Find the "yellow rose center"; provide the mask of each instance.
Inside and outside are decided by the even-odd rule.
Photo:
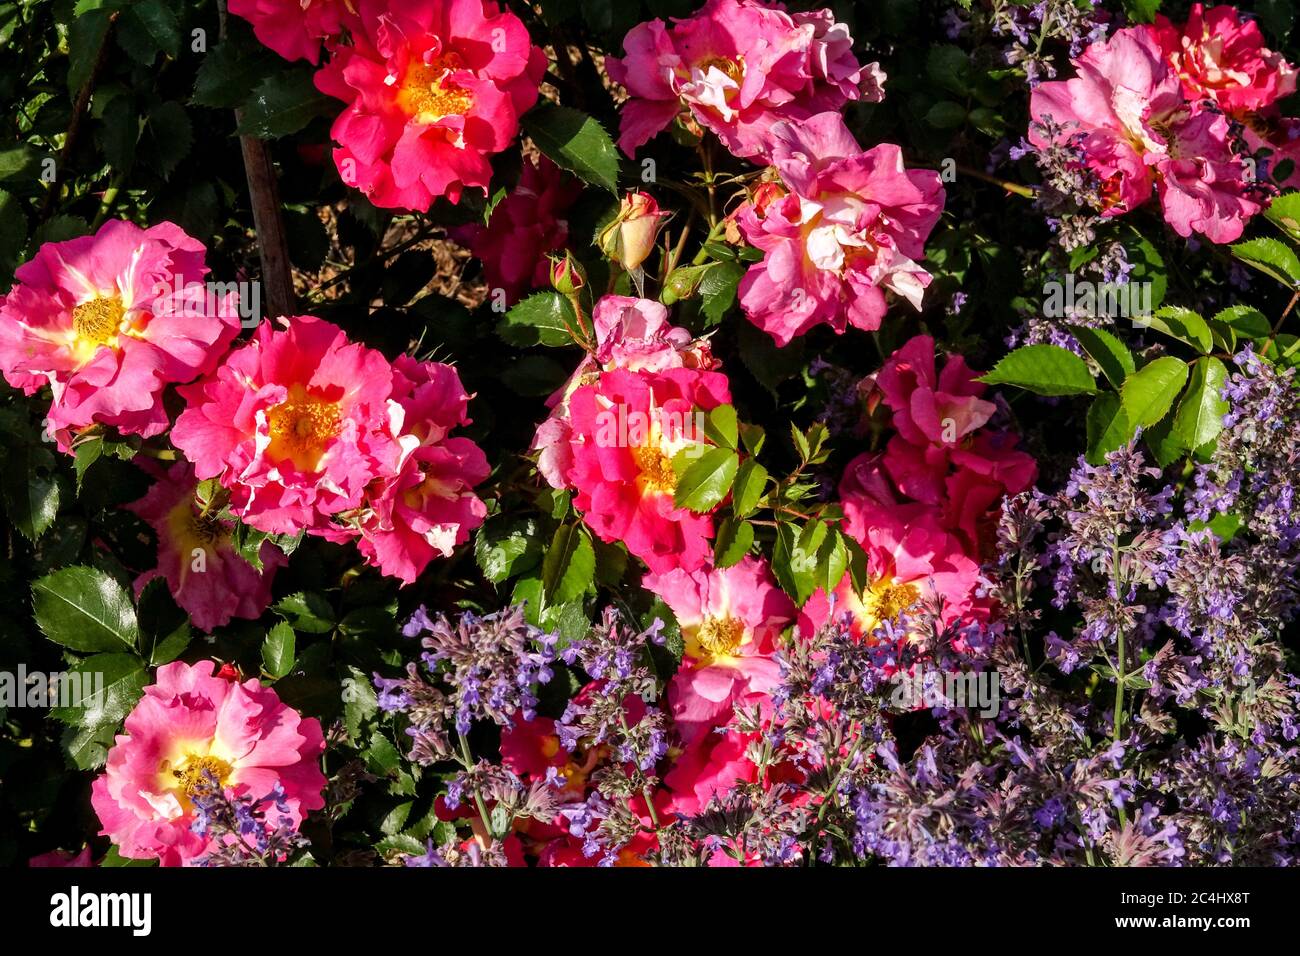
[[[880,580],[862,595],[863,605],[862,625],[864,634],[868,634],[885,622],[894,620],[902,613],[909,609],[921,599],[921,592],[916,585],[909,583],[897,584],[887,580]]]
[[[211,784],[210,776],[219,785],[224,786],[233,769],[225,760],[212,756],[195,757],[189,754],[184,767],[172,770],[172,774],[187,797],[192,797],[198,790]]]
[[[72,315],[75,334],[82,342],[97,345],[111,345],[118,333],[126,311],[121,299],[116,297],[98,297],[74,307]]]
[[[284,402],[270,409],[267,414],[271,442],[267,452],[275,460],[289,460],[302,471],[315,471],[319,469],[327,441],[337,435],[341,422],[339,403],[309,394],[301,384],[295,384]]]
[[[407,68],[398,97],[398,102],[402,109],[423,123],[433,123],[451,115],[465,115],[474,101],[470,92],[448,81],[448,73],[462,67],[462,61],[455,52],[447,52],[428,65],[413,61]]]
[[[745,635],[745,627],[742,621],[730,616],[706,618],[698,628],[691,643],[691,655],[707,663],[719,658],[733,657],[742,645]]]
[[[738,83],[743,75],[743,66],[739,61],[718,56],[713,56],[698,62],[698,69],[703,73],[707,74],[711,68],[716,68],[732,80]]]
[[[630,449],[634,461],[640,473],[640,481],[645,489],[663,493],[672,493],[676,485],[676,476],[671,458],[657,445],[649,444],[634,447]]]

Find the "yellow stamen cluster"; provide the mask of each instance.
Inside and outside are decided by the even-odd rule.
[[[98,297],[74,307],[72,315],[75,334],[81,340],[99,345],[110,344],[119,331],[126,311],[120,298],[112,297]]]
[[[920,591],[913,583],[895,584],[888,581],[880,581],[862,596],[868,615],[873,619],[875,626],[887,621],[892,621],[919,601],[921,597]]]
[[[707,74],[710,69],[715,67],[731,79],[739,83],[743,74],[743,66],[739,61],[718,56],[713,56],[698,62],[698,69],[703,73]]]
[[[399,104],[404,110],[424,123],[432,123],[451,115],[465,115],[474,101],[470,92],[449,82],[448,73],[462,66],[459,56],[453,52],[448,52],[428,65],[414,62],[407,68],[398,97]]]
[[[741,646],[745,632],[744,622],[729,616],[706,618],[695,633],[694,642],[701,652],[700,656],[710,659],[734,656]]]
[[[269,452],[273,457],[288,458],[305,470],[316,470],[326,441],[338,433],[341,421],[338,403],[311,395],[300,385],[294,385],[286,401],[268,410],[267,417],[269,430],[272,440]]]
[[[641,474],[641,480],[645,488],[658,492],[672,493],[676,485],[676,476],[671,458],[657,445],[649,444],[634,447],[630,449],[634,461]]]
[[[210,774],[217,781],[217,785],[223,786],[233,770],[230,764],[219,758],[212,756],[196,757],[190,754],[182,768],[171,770],[172,776],[178,781],[178,786],[187,798],[191,798],[202,788],[210,784],[206,776]]]

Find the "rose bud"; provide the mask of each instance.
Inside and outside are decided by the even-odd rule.
[[[617,259],[625,270],[631,272],[638,269],[654,249],[661,221],[669,215],[661,211],[656,201],[650,195],[640,192],[633,192],[623,199],[618,214],[602,233],[598,240],[603,252],[611,258]]]
[[[572,296],[584,288],[587,282],[585,272],[579,262],[566,250],[562,256],[551,256],[550,281],[553,288],[562,295],[567,297]]]

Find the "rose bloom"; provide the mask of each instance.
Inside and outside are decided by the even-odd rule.
[[[326,780],[319,766],[324,743],[319,723],[282,703],[275,692],[254,679],[241,683],[214,675],[214,662],[205,660],[192,665],[177,661],[161,668],[125,721],[125,733],[116,736],[103,773],[92,783],[91,802],[107,835],[127,859],[156,859],[164,866],[190,865],[212,849],[212,838],[194,833],[194,797],[210,774],[229,796],[260,798],[281,786],[292,825],[296,828],[307,812],[324,807],[322,793]]]
[[[258,571],[231,547],[231,524],[217,519],[216,509],[206,515],[196,501],[197,481],[191,464],[181,460],[165,470],[150,463],[141,465],[157,479],[143,498],[124,506],[153,527],[158,539],[158,566],[135,579],[137,597],[149,581],[159,576],[165,580],[178,606],[188,613],[195,627],[208,632],[236,618],[256,619],[270,603],[272,582],[277,569],[287,562],[283,552],[268,540],[261,544],[259,554],[263,570]]]
[[[1235,7],[1223,5],[1206,10],[1202,3],[1192,4],[1185,26],[1180,31],[1164,15],[1157,15],[1155,25],[1149,28],[1160,50],[1180,80],[1186,97],[1191,100],[1210,99],[1226,113],[1236,116],[1260,111],[1296,91],[1296,71],[1282,56],[1266,48],[1263,36],[1256,22],[1241,18]]]
[[[821,111],[837,110],[850,100],[879,101],[884,77],[875,64],[863,67],[852,54],[852,38],[829,10],[789,14],[778,6],[749,0],[709,0],[701,10],[668,26],[660,19],[635,26],[624,39],[625,57],[606,57],[605,64],[611,78],[626,87],[631,96],[621,110],[620,145],[628,155],[670,125],[684,108],[702,126],[716,134],[735,156],[764,158],[770,149],[769,128],[782,119],[801,121]]]
[[[393,364],[393,393],[389,404],[401,407],[401,427],[393,437],[401,450],[393,478],[379,478],[367,487],[363,514],[357,519],[360,552],[384,573],[410,585],[436,556],[449,556],[487,516],[486,506],[471,490],[491,473],[484,452],[469,438],[449,436],[452,429],[471,423],[467,413],[468,397],[454,368],[443,363],[420,362],[402,354]]]
[[[580,386],[569,396],[569,430],[563,481],[576,492],[572,501],[588,526],[605,542],[621,541],[654,572],[662,573],[674,568],[697,569],[708,561],[713,526],[710,516],[675,507],[674,496],[676,480],[672,457],[685,449],[701,446],[702,430],[696,427],[697,415],[730,401],[728,382],[722,373],[685,368],[671,368],[656,372],[617,370],[600,373],[593,383]]]
[[[1017,494],[1032,485],[1038,472],[1032,457],[1015,449],[1015,436],[1004,436],[985,427],[997,407],[981,397],[986,390],[960,355],[947,356],[942,371],[937,371],[934,339],[923,334],[910,340],[889,358],[874,379],[874,385],[893,414],[892,424],[897,434],[888,441],[883,464],[904,495],[919,501],[940,506],[947,498],[947,481],[953,469],[968,469],[1000,485],[1007,494]]]
[[[1030,142],[1040,149],[1051,144],[1041,128],[1048,117],[1061,127],[1057,141],[1069,141],[1083,152],[1082,164],[1099,178],[1103,215],[1120,215],[1144,203],[1157,188],[1165,220],[1184,238],[1197,231],[1218,244],[1239,239],[1247,220],[1262,208],[1251,195],[1253,177],[1231,143],[1231,124],[1223,115],[1187,101],[1179,79],[1158,46],[1153,32],[1143,27],[1119,30],[1107,40],[1090,45],[1074,62],[1079,75],[1069,80],[1040,83],[1032,92]]]
[[[642,586],[662,599],[675,614],[685,646],[682,665],[669,684],[669,698],[675,725],[684,738],[689,740],[730,719],[735,701],[752,694],[768,695],[779,683],[781,669],[773,657],[783,628],[794,620],[795,608],[786,595],[776,587],[766,562],[748,555],[735,565],[724,569],[676,570],[645,576]]]
[[[561,171],[551,160],[542,157],[540,164],[526,161],[517,187],[494,206],[487,225],[473,224],[452,229],[449,233],[455,241],[467,247],[482,264],[489,287],[504,289],[507,303],[514,303],[530,291],[547,284],[550,270],[548,254],[563,249],[570,238],[566,213],[581,194],[581,184]]]
[[[353,29],[356,19],[352,0],[229,0],[228,12],[249,22],[258,41],[288,60],[305,59],[315,65],[319,60],[323,38],[338,37],[346,28]]]
[[[802,123],[778,123],[770,129],[774,145],[772,159],[788,192],[765,190],[762,205],[752,203],[742,208],[736,220],[746,240],[764,253],[764,260],[750,267],[738,286],[739,301],[749,320],[769,333],[780,347],[819,324],[827,324],[841,334],[849,325],[868,331],[879,328],[887,307],[885,289],[894,291],[918,308],[931,276],[917,263],[924,255],[924,241],[939,218],[945,200],[938,172],[905,169],[900,148],[886,143],[863,152],[837,113],[822,113]]]
[[[351,33],[351,45],[336,47],[329,62],[315,75],[318,89],[348,104],[333,124],[334,158],[344,182],[361,190],[376,206],[424,211],[440,196],[457,203],[464,188],[487,189],[491,177],[490,156],[510,146],[518,130],[518,117],[534,104],[547,62],[545,54],[532,44],[520,19],[487,0],[417,0],[394,7],[384,0],[359,0],[359,19]]]
[[[212,369],[240,329],[235,294],[208,303],[203,279],[207,272],[204,246],[170,222],[143,229],[125,220],[106,222],[94,235],[42,245],[33,259],[16,269],[14,286],[0,302],[0,368],[10,384],[31,394],[48,383],[54,396],[48,420],[62,450],[70,451],[74,431],[96,424],[147,437],[164,432],[170,423],[162,401],[166,385],[190,381]]]
[[[801,611],[799,626],[801,633],[813,634],[833,618],[846,617],[853,634],[869,639],[881,626],[923,603],[943,599],[942,620],[946,625],[989,618],[989,602],[976,596],[981,584],[979,563],[968,554],[961,538],[947,529],[940,509],[918,503],[901,503],[855,494],[850,483],[840,485],[845,515],[844,532],[859,543],[867,555],[867,586],[859,596],[847,575],[838,583],[832,602],[821,588],[812,595]]]
[[[663,781],[671,796],[668,806],[671,813],[694,816],[701,813],[713,797],[725,795],[740,785],[758,781],[758,768],[746,755],[749,744],[755,740],[755,735],[745,734],[729,727],[719,732],[699,735],[676,756]]]
[[[567,488],[566,472],[572,467],[571,428],[568,415],[568,401],[574,390],[597,380],[598,372],[620,368],[631,371],[659,371],[670,368],[696,368],[710,370],[719,366],[711,353],[707,340],[693,338],[688,330],[670,325],[667,307],[654,300],[608,295],[595,302],[592,317],[596,340],[595,354],[585,356],[567,383],[547,400],[552,414],[538,427],[531,448],[538,453],[538,469],[551,486],[557,489]]]
[[[186,404],[171,434],[173,444],[194,464],[198,479],[218,478],[231,495],[231,510],[246,523],[269,534],[329,530],[331,515],[358,507],[371,480],[395,473],[399,448],[391,433],[389,398],[394,378],[388,359],[375,350],[348,341],[342,329],[311,317],[299,316],[261,324],[251,342],[232,352],[214,374],[179,391]]]

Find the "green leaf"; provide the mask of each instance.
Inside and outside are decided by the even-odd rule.
[[[152,867],[157,866],[157,859],[143,859],[127,858],[122,856],[117,846],[111,846],[106,854],[97,865],[101,867]]]
[[[1192,346],[1205,354],[1213,351],[1214,342],[1210,327],[1200,315],[1193,310],[1174,306],[1167,306],[1157,310],[1154,315],[1132,319],[1135,325],[1151,328]]]
[[[77,16],[68,27],[68,65],[67,83],[70,94],[75,99],[84,85],[89,81],[99,56],[100,49],[106,39],[110,26],[110,11],[101,9],[87,11]]]
[[[499,336],[508,343],[517,346],[530,346],[539,344],[547,346],[564,346],[573,344],[574,340],[570,330],[578,331],[577,320],[571,302],[557,292],[549,291],[534,294],[522,300],[509,310],[497,328]]]
[[[142,590],[137,601],[137,616],[140,637],[138,643],[140,655],[151,666],[160,666],[170,662],[180,656],[189,644],[192,636],[189,617],[176,603],[165,580],[155,576]]]
[[[276,680],[283,677],[291,671],[295,660],[296,640],[294,629],[286,622],[279,622],[267,632],[261,650],[261,654],[264,672]]]
[[[60,491],[56,476],[56,458],[51,450],[36,443],[12,440],[6,441],[7,447],[3,468],[0,472],[0,483],[7,515],[15,527],[28,539],[34,541],[48,529],[56,517],[60,501]]]
[[[816,588],[814,583],[817,564],[817,550],[825,533],[825,525],[820,522],[812,522],[821,532],[812,531],[812,540],[799,541],[808,532],[806,527],[801,534],[796,525],[785,523],[779,525],[773,552],[772,566],[774,574],[784,590],[800,605],[806,602]]]
[[[1190,451],[1173,431],[1172,417],[1167,417],[1145,431],[1143,435],[1144,442],[1159,467],[1163,468],[1168,466]]]
[[[1134,229],[1124,244],[1132,270],[1129,275],[1129,282],[1149,282],[1151,287],[1150,308],[1160,308],[1167,290],[1167,272],[1165,264],[1159,252],[1149,240]]]
[[[51,716],[66,724],[94,732],[104,728],[115,731],[142,695],[144,686],[148,683],[148,672],[139,658],[131,654],[105,653],[81,659],[67,671],[68,675],[77,675],[77,681],[65,684],[73,696],[62,705],[51,709]]]
[[[617,149],[609,135],[595,119],[576,109],[543,102],[522,117],[521,127],[542,152],[562,168],[574,173],[585,182],[605,189],[617,196],[619,161]]]
[[[244,104],[238,133],[265,139],[274,139],[298,132],[315,118],[336,115],[340,109],[338,101],[319,92],[313,83],[313,74],[309,68],[296,69],[284,69],[271,75],[259,84]]]
[[[861,596],[870,584],[869,569],[869,560],[865,550],[855,539],[845,534],[843,539],[848,555],[848,572],[852,586],[856,594]]]
[[[42,631],[54,642],[76,651],[89,652],[103,651],[134,652],[139,632],[135,609],[128,593],[116,580],[102,570],[84,566],[76,566],[62,569],[39,579],[32,586],[35,618]]]
[[[1173,433],[1178,437],[1184,448],[1195,451],[1215,441],[1223,427],[1223,418],[1229,410],[1229,404],[1222,399],[1222,392],[1228,378],[1228,370],[1218,358],[1208,357],[1197,363],[1193,369],[1189,386],[1173,420]]]
[[[970,59],[968,54],[959,47],[949,44],[942,44],[931,47],[927,53],[926,66],[927,74],[933,83],[963,98],[970,96]]]
[[[749,552],[754,540],[754,528],[749,522],[728,516],[719,523],[714,546],[715,568],[725,568],[736,564]]]
[[[1166,356],[1156,359],[1136,372],[1127,379],[1120,393],[1123,409],[1129,424],[1136,428],[1148,428],[1163,419],[1187,380],[1189,369],[1186,363],[1174,357]]]
[[[1293,290],[1300,290],[1300,259],[1291,248],[1278,240],[1270,238],[1258,238],[1237,243],[1231,246],[1231,252],[1235,257],[1272,277]]]
[[[489,521],[476,533],[474,549],[476,560],[486,579],[494,583],[499,583],[534,568],[541,559],[543,550],[540,530],[536,519],[528,518],[505,525],[498,520]]]
[[[739,442],[737,415],[734,407],[728,404],[718,406],[709,411],[705,417],[704,430],[705,436],[709,441],[718,446],[735,450]]]
[[[563,524],[556,530],[542,565],[542,592],[548,605],[565,604],[582,596],[594,580],[595,568],[595,556],[588,533],[582,523]]]
[[[850,557],[843,534],[837,529],[829,529],[817,553],[817,561],[814,572],[814,590],[819,588],[828,595],[832,594],[847,571]]]
[[[736,262],[722,262],[710,268],[700,283],[699,290],[701,297],[701,311],[710,327],[718,324],[736,302],[738,286],[746,271],[744,266]]]
[[[204,55],[196,76],[195,88],[191,100],[192,105],[221,109],[232,109],[240,106],[258,84],[283,66],[282,60],[241,31],[232,33]]]
[[[730,490],[738,470],[739,460],[737,453],[729,448],[713,447],[699,453],[700,446],[694,446],[678,453],[673,462],[677,478],[674,500],[676,507],[703,513],[713,510],[726,496]]]
[[[81,770],[96,770],[102,767],[106,762],[108,750],[114,745],[115,728],[109,725],[101,725],[96,727],[81,727],[71,726],[66,728],[61,738],[61,746],[72,765]]]
[[[925,118],[926,122],[937,129],[949,130],[959,127],[965,122],[967,115],[967,109],[960,104],[952,101],[941,101],[934,104],[927,112]]]
[[[354,742],[361,740],[364,727],[378,712],[377,695],[368,675],[356,667],[348,666],[348,676],[342,681],[342,697],[344,704],[344,727],[350,740]]]
[[[124,174],[130,170],[134,162],[137,146],[142,130],[141,119],[132,96],[116,96],[106,107],[103,114],[98,138],[105,157],[116,172]]]
[[[1103,374],[1113,387],[1119,388],[1128,375],[1135,371],[1135,360],[1126,345],[1114,335],[1104,329],[1079,326],[1071,326],[1071,331],[1087,353],[1100,367]]]
[[[1265,217],[1294,241],[1300,242],[1300,191],[1293,191],[1274,198],[1264,213]]]
[[[179,102],[172,101],[161,104],[150,112],[137,148],[140,159],[166,179],[189,153],[193,142],[193,134],[191,122],[183,106]]]
[[[745,517],[754,511],[765,491],[769,475],[765,467],[752,457],[744,460],[738,468],[733,488],[733,510],[737,517]]]
[[[329,633],[334,630],[335,625],[334,612],[328,601],[321,595],[315,592],[296,592],[282,599],[273,606],[273,610],[282,615],[293,626],[294,630],[306,633]]]
[[[590,632],[591,624],[584,610],[584,602],[580,599],[560,604],[548,605],[540,616],[539,625],[543,630],[559,635],[561,646],[565,646],[583,638]]]
[[[159,51],[174,59],[180,54],[180,25],[172,4],[163,0],[136,0],[121,14],[116,34],[119,43],[127,53],[144,66],[152,65]]]
[[[1089,464],[1098,465],[1104,461],[1106,454],[1126,445],[1134,436],[1135,428],[1129,422],[1121,403],[1120,397],[1117,393],[1105,392],[1098,395],[1090,407],[1087,416],[1087,451],[1085,457]]]
[[[1123,5],[1130,21],[1137,23],[1153,23],[1161,4],[1161,0],[1124,0]]]
[[[1265,337],[1271,333],[1271,324],[1265,315],[1256,308],[1243,305],[1227,307],[1215,315],[1212,321],[1229,327],[1245,338],[1256,339]]]
[[[1097,387],[1084,360],[1068,350],[1053,345],[1039,344],[1020,348],[1010,353],[995,365],[994,369],[977,380],[990,385],[1014,385],[1045,396],[1060,396],[1095,393]]]

